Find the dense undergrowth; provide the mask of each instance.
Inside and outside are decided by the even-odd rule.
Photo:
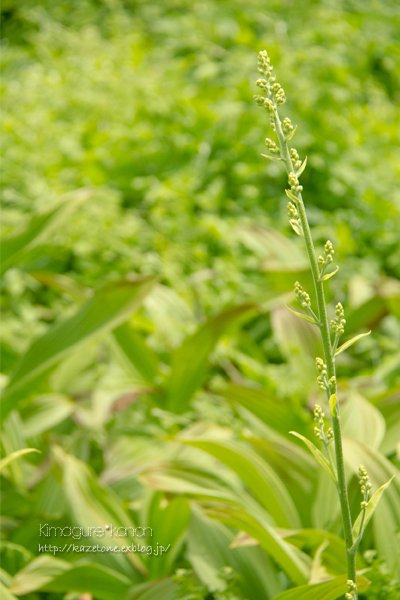
[[[346,338],[371,329],[372,333],[337,358],[338,380],[344,392],[341,406],[352,515],[359,512],[358,464],[366,464],[374,490],[396,474],[367,529],[358,554],[358,567],[372,583],[360,598],[396,600],[400,576],[400,384],[399,101],[399,18],[395,2],[270,2],[266,8],[260,0],[139,2],[3,2],[3,8],[2,343],[2,457],[29,446],[42,451],[19,458],[2,471],[1,578],[3,593],[27,598],[72,599],[87,591],[100,600],[137,599],[261,600],[278,597],[289,588],[310,583],[347,589],[339,507],[330,479],[289,431],[313,437],[313,404],[325,402],[316,390],[314,358],[321,355],[320,341],[312,326],[295,318],[283,305],[294,301],[294,280],[311,289],[311,277],[300,238],[294,240],[286,217],[285,176],[277,163],[263,163],[265,119],[252,103],[255,53],[267,45],[287,94],[287,112],[298,125],[296,148],[309,159],[303,177],[310,221],[317,247],[332,239],[342,268],[328,283],[328,302],[334,297],[346,307]],[[116,526],[153,528],[145,547],[171,546],[164,555],[79,552],[39,552],[39,545],[78,542],[40,534],[41,524],[61,527]],[[307,588],[302,598],[320,598],[319,588]],[[142,541],[131,537],[117,541],[130,544]]]

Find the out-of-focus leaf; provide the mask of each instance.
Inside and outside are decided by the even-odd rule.
[[[143,584],[134,586],[130,588],[124,600],[182,600],[178,595],[178,585],[170,578],[159,581],[153,581]]]
[[[356,309],[356,310],[348,315],[346,313],[346,332],[349,333],[357,331],[363,328],[369,328],[374,329],[388,313],[384,299],[378,296],[374,296]]]
[[[390,567],[400,577],[400,565],[398,559],[400,551],[400,541],[396,533],[400,527],[400,471],[380,453],[364,443],[344,437],[344,455],[346,463],[354,474],[358,474],[359,464],[363,464],[368,472],[372,486],[372,492],[386,483],[394,475],[396,476],[392,483],[386,490],[380,500],[379,508],[375,513],[372,522],[373,534],[378,552],[387,562]]]
[[[40,451],[36,449],[32,448],[26,448],[14,452],[10,454],[0,461],[0,472],[15,460],[22,456],[32,452],[35,452],[40,453]]]
[[[49,394],[36,397],[29,405],[29,416],[23,420],[23,428],[24,434],[27,438],[38,435],[60,423],[68,417],[73,411],[75,407],[73,402],[66,396],[58,394]]]
[[[147,566],[153,578],[158,578],[165,577],[173,571],[173,565],[182,546],[183,541],[183,537],[189,525],[190,517],[190,509],[188,501],[185,498],[177,497],[171,500],[165,508],[161,508],[161,503],[165,498],[163,494],[158,493],[154,494],[150,503],[148,511],[147,526],[151,528],[154,533],[154,538],[148,538],[146,543],[151,544],[153,548],[153,552],[148,561]],[[167,552],[161,554],[158,548],[162,546],[169,549]]]
[[[16,596],[10,592],[9,588],[7,588],[0,580],[0,596],[2,599],[3,600],[17,600]]]
[[[278,595],[274,600],[336,600],[344,596],[347,591],[347,575],[342,575],[326,582],[310,585],[300,586],[286,591]],[[359,576],[357,579],[359,593],[367,590],[370,582],[363,576]]]
[[[365,513],[365,517],[363,522],[363,526],[361,532],[360,531],[362,520],[362,510],[359,514],[353,526],[353,538],[356,539],[359,534],[361,535],[367,526],[375,511],[384,491],[387,489],[395,476],[394,474],[391,479],[380,487],[373,495],[370,499],[367,506]]]
[[[258,418],[269,427],[283,434],[288,434],[289,430],[296,429],[305,430],[305,422],[298,413],[289,401],[283,402],[270,390],[257,389],[236,385],[229,385],[218,394],[225,398],[234,405],[237,404],[254,414]]]
[[[222,462],[239,475],[242,480],[252,492],[259,502],[273,518],[279,527],[300,527],[300,520],[294,503],[281,480],[273,470],[260,456],[248,449],[242,444],[234,442],[224,442],[193,439],[189,440],[183,439],[182,442],[200,449],[210,454]]]
[[[179,413],[185,410],[191,398],[202,382],[206,369],[209,356],[223,331],[236,320],[247,312],[255,308],[254,304],[245,304],[227,309],[218,315],[209,319],[206,324],[201,327],[192,335],[185,339],[183,343],[174,353],[172,359],[172,371],[166,383],[166,408],[171,411]]]
[[[261,546],[294,582],[299,585],[308,581],[310,573],[311,560],[307,555],[288,543],[275,531],[261,514],[251,514],[240,509],[226,506],[207,509],[207,514],[212,517],[240,531],[244,531],[252,537],[258,540]]]
[[[188,535],[188,555],[191,562],[199,579],[213,591],[223,591],[225,585],[219,576],[219,571],[226,566],[230,566],[241,575],[238,586],[244,598],[269,598],[275,596],[282,588],[270,561],[259,547],[231,549],[230,545],[234,536],[225,526],[206,517],[193,507]]]
[[[307,438],[296,432],[292,431],[291,434],[299,438],[305,443],[321,466],[322,466],[331,478],[335,484],[337,480],[336,473],[334,473],[328,460],[316,446],[309,440]]]
[[[69,570],[71,566],[68,562],[48,555],[43,555],[36,558],[16,574],[13,580],[11,590],[16,596],[24,595],[39,589],[47,583],[64,572]]]
[[[87,593],[100,600],[119,600],[125,596],[131,584],[131,580],[125,576],[104,566],[93,564],[85,564],[83,565],[76,565],[55,577],[44,585],[40,586],[40,589],[45,592],[53,592],[64,593],[68,592]]]
[[[53,447],[52,452],[55,459],[62,472],[62,485],[73,521],[83,528],[92,527],[100,527],[104,529],[107,525],[128,528],[126,536],[112,536],[108,533],[103,537],[85,537],[85,544],[98,545],[109,547],[129,545],[138,543],[133,534],[134,525],[128,513],[122,508],[120,499],[112,490],[101,485],[95,476],[83,462],[68,454],[58,447]],[[107,565],[122,572],[138,583],[147,571],[139,555],[135,553],[113,553],[99,555],[107,558]]]
[[[56,273],[39,273],[30,273],[30,276],[37,280],[40,284],[50,287],[59,292],[69,295],[77,301],[82,302],[86,300],[90,294],[90,291],[80,285],[70,277]]]
[[[126,278],[103,284],[92,297],[86,301],[73,317],[52,328],[43,336],[34,342],[22,358],[4,394],[2,402],[2,418],[4,418],[12,408],[14,402],[13,393],[24,385],[31,379],[58,361],[68,352],[81,343],[100,333],[113,328],[125,320],[139,306],[141,301],[150,290],[153,284],[153,279],[148,277],[133,279]]]
[[[113,330],[113,335],[120,349],[132,364],[135,369],[140,373],[146,382],[153,385],[158,374],[158,359],[157,354],[148,347],[142,338],[133,328],[129,323],[125,323]]]
[[[74,192],[66,197],[62,201],[45,212],[33,216],[24,231],[11,238],[5,239],[1,242],[0,251],[1,261],[0,265],[2,274],[17,261],[24,251],[36,244],[42,239],[43,235],[49,233],[50,229],[57,225],[60,219],[64,219],[81,203],[92,195],[93,191],[89,189],[82,189]]]
[[[323,543],[327,544],[321,554],[321,561],[323,565],[330,574],[335,576],[340,575],[345,571],[347,566],[346,561],[346,552],[345,543],[343,539],[330,532],[307,528],[298,531],[290,532],[285,532],[281,535],[285,540],[302,550],[311,551],[314,555]]]
[[[360,334],[356,336],[350,340],[347,341],[339,347],[335,353],[335,356],[338,356],[340,354],[360,339],[366,336],[370,335],[371,331],[368,331],[370,332]]]
[[[380,411],[358,393],[349,393],[348,397],[341,408],[342,426],[343,435],[357,440],[361,442],[368,439],[368,444],[373,448],[378,449],[384,437],[386,429],[385,420]]]

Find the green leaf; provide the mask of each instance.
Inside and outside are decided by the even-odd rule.
[[[0,461],[0,472],[15,460],[24,455],[34,452],[40,453],[42,452],[38,450],[33,448],[26,448],[24,449],[18,450],[10,454],[4,458]]]
[[[389,486],[395,476],[394,474],[390,479],[377,490],[370,499],[366,508],[362,531],[361,532],[361,536],[373,515],[381,498],[383,493]],[[358,516],[353,526],[353,536],[354,540],[358,536],[362,520],[363,511],[361,511]]]
[[[326,582],[317,584],[300,586],[286,591],[275,597],[274,600],[336,600],[344,596],[347,591],[347,575],[342,575]],[[370,583],[364,576],[357,577],[358,591],[362,592],[366,591]]]
[[[289,222],[292,228],[295,232],[298,235],[302,237],[304,236],[303,231],[301,226],[298,222],[298,221],[294,219],[290,219]]]
[[[400,578],[400,565],[398,558],[400,551],[400,540],[396,532],[400,529],[400,472],[398,468],[379,452],[368,445],[352,439],[343,438],[345,460],[347,465],[356,476],[358,474],[359,464],[363,464],[368,472],[373,488],[373,492],[386,483],[393,475],[397,475],[381,497],[379,509],[376,511],[372,520],[372,533],[376,547],[380,556],[385,560],[396,576]]]
[[[17,600],[16,596],[10,592],[9,588],[7,588],[0,580],[0,596],[2,600]]]
[[[339,347],[335,353],[335,356],[338,356],[340,354],[360,339],[366,336],[370,335],[371,331],[369,331],[369,332],[361,334],[360,334],[349,340]]]
[[[272,155],[261,154],[261,156],[273,161],[282,161],[285,160],[281,157],[277,157]]]
[[[297,204],[299,201],[299,200],[290,190],[286,189],[285,190],[286,195],[290,198],[288,199],[290,199]]]
[[[193,507],[188,535],[188,555],[190,562],[201,582],[213,591],[223,591],[226,584],[220,577],[220,572],[224,567],[229,566],[241,576],[238,585],[242,598],[270,598],[280,592],[282,588],[269,557],[265,555],[261,547],[231,549],[230,545],[235,535],[224,525],[203,515],[199,510]]]
[[[131,587],[127,595],[123,600],[181,600],[181,597],[177,595],[179,594],[178,585],[170,578],[159,581],[152,581]]]
[[[315,325],[319,325],[318,324],[313,317],[310,316],[303,313],[298,312],[292,309],[287,305],[285,303],[286,308],[292,313],[296,316],[301,318],[302,319]]]
[[[208,359],[220,336],[226,328],[245,313],[255,308],[255,305],[247,303],[236,307],[230,308],[211,318],[192,335],[185,339],[183,343],[174,353],[172,359],[172,370],[166,385],[166,408],[172,412],[184,412],[191,398],[202,382],[207,368]]]
[[[70,564],[67,562],[49,555],[42,555],[36,558],[14,576],[10,591],[18,596],[27,594],[40,588],[53,579],[71,568]]]
[[[252,509],[252,515],[247,511],[226,506],[207,509],[207,514],[213,518],[217,519],[228,525],[246,533],[259,541],[260,545],[263,549],[282,569],[296,584],[302,584],[309,580],[311,560],[309,556],[300,551],[295,547],[284,540],[281,537],[271,526],[261,514],[255,513]]]
[[[328,460],[316,446],[309,440],[305,437],[296,432],[292,431],[290,433],[295,436],[302,440],[307,446],[310,450],[316,459],[329,475],[336,485],[337,479],[336,473],[334,473]]]
[[[131,584],[131,580],[127,577],[116,571],[106,567],[94,564],[76,565],[75,566],[56,577],[44,585],[39,588],[43,591],[48,592],[65,593],[69,592],[84,593],[88,593],[100,600],[119,600],[125,596]],[[78,545],[81,543],[74,542]]]
[[[296,175],[297,177],[301,177],[300,176],[303,172],[306,167],[307,163],[307,157],[305,157],[304,162],[303,160],[302,164],[298,170],[297,170]]]
[[[23,431],[26,438],[38,435],[52,428],[63,421],[76,409],[76,405],[68,397],[61,394],[48,394],[35,397],[29,404],[29,416],[23,420]]]
[[[237,473],[258,501],[273,518],[279,527],[300,527],[300,522],[295,505],[281,480],[271,467],[257,454],[242,444],[235,442],[229,442],[189,439],[181,439],[182,443],[190,445],[209,453]]]
[[[274,391],[267,389],[257,389],[231,384],[217,394],[225,398],[234,406],[238,404],[252,413],[268,426],[281,433],[286,435],[290,429],[300,429],[305,432],[305,422],[299,414],[293,408],[289,402],[287,403],[282,402],[281,398],[277,397]]]
[[[339,268],[339,266],[337,266],[335,270],[333,272],[326,274],[321,278],[320,277],[319,281],[324,281],[328,280],[332,277],[338,272]]]
[[[331,416],[335,418],[338,416],[337,407],[338,398],[336,393],[330,396],[329,401],[329,403]]]
[[[141,374],[145,381],[152,385],[155,383],[155,379],[159,373],[158,364],[159,363],[157,354],[148,347],[143,339],[133,328],[129,323],[124,323],[113,331],[113,335],[119,347],[123,353],[128,359],[136,370]]]
[[[297,128],[297,124],[293,129],[285,138],[286,141],[290,141],[293,137],[295,135]]]
[[[133,535],[135,527],[129,514],[122,506],[122,502],[113,490],[100,484],[95,475],[84,463],[73,456],[65,452],[60,447],[54,446],[51,453],[62,474],[62,484],[64,493],[73,521],[85,530],[89,527],[100,527],[104,529],[107,524],[112,525],[116,528],[121,527],[128,528],[125,536],[112,536],[108,533],[103,537],[85,537],[85,544],[96,545],[111,547],[137,544],[141,540]],[[131,553],[112,552],[107,554],[107,560],[108,566],[123,572],[135,582],[139,583],[147,570],[139,554]]]
[[[61,202],[44,212],[33,216],[24,231],[12,237],[4,239],[1,243],[0,248],[0,269],[2,274],[20,259],[21,255],[28,249],[41,240],[44,234],[48,234],[51,228],[54,228],[61,219],[65,220],[69,213],[73,210],[80,204],[92,195],[92,190],[88,189],[82,189],[67,195]]]
[[[22,358],[4,394],[2,402],[2,420],[8,414],[16,402],[13,394],[31,380],[56,363],[68,352],[72,351],[77,345],[105,331],[112,329],[128,318],[131,313],[138,308],[142,300],[150,290],[153,284],[153,279],[149,277],[133,279],[126,278],[105,283],[81,307],[73,317],[51,328],[45,335],[33,342],[29,349]]]

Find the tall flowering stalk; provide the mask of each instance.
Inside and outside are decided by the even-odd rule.
[[[294,311],[296,315],[316,325],[321,334],[324,358],[316,358],[317,378],[318,385],[326,394],[330,408],[332,426],[325,432],[324,414],[319,406],[315,407],[314,415],[316,436],[320,439],[325,451],[325,455],[310,441],[296,433],[291,432],[304,441],[331,477],[336,485],[340,501],[347,560],[348,590],[345,596],[346,600],[357,600],[356,554],[366,525],[384,489],[390,482],[381,487],[370,500],[369,493],[371,485],[364,467],[360,465],[359,475],[363,497],[360,514],[353,526],[350,512],[344,462],[340,415],[337,394],[337,386],[335,366],[335,357],[362,336],[367,334],[362,334],[338,348],[339,339],[344,331],[345,320],[343,307],[339,302],[336,306],[335,319],[329,322],[324,292],[324,282],[337,272],[338,267],[332,271],[327,272],[333,261],[334,251],[332,243],[328,240],[324,247],[324,255],[317,258],[305,207],[302,196],[303,188],[298,179],[306,168],[307,158],[301,161],[297,150],[288,146],[296,131],[289,118],[280,119],[278,109],[286,100],[284,90],[272,74],[273,69],[266,51],[261,51],[258,57],[258,71],[263,75],[256,83],[262,89],[263,95],[254,95],[255,102],[268,111],[271,126],[278,138],[278,145],[268,137],[265,142],[270,153],[262,156],[272,160],[283,162],[287,170],[289,189],[284,190],[289,198],[288,209],[289,221],[294,231],[304,238],[313,278],[317,302],[317,311],[312,308],[310,297],[297,281],[295,285],[295,297],[305,312],[301,313]]]

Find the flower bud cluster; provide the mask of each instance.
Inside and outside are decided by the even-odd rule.
[[[334,433],[332,428],[330,427],[327,431],[327,437],[328,441],[330,441],[334,439]]]
[[[368,505],[369,497],[369,493],[372,487],[371,483],[370,483],[368,474],[364,466],[360,464],[359,467],[360,487],[362,495],[363,493],[364,498],[361,504],[361,510],[365,510]]]
[[[326,259],[328,264],[332,262],[333,258],[334,251],[333,246],[330,240],[328,240],[325,244],[324,248],[324,252],[326,256]]]
[[[298,169],[301,167],[302,163],[300,159],[299,155],[296,149],[295,148],[291,148],[290,150],[290,154],[293,164],[296,169]]]
[[[283,131],[286,136],[290,134],[294,129],[294,128],[291,122],[290,118],[286,117],[283,121],[282,123],[282,127]]]
[[[305,292],[299,282],[295,282],[295,296],[298,302],[301,304],[302,308],[306,309],[310,309],[311,307],[311,303],[309,295]]]
[[[299,184],[299,181],[297,177],[294,173],[290,173],[288,177],[288,181],[291,189],[292,194],[298,194],[302,192],[303,191],[303,187]]]
[[[278,147],[274,141],[268,138],[266,138],[265,141],[265,143],[271,153],[274,154],[280,155],[281,153],[280,149]]]
[[[320,275],[322,275],[328,265],[333,262],[333,257],[334,251],[332,243],[328,240],[325,245],[324,247],[324,251],[325,257],[321,256],[319,256],[318,260],[318,264],[320,268]]]
[[[270,64],[270,58],[269,58],[266,50],[264,50],[259,52],[258,57],[258,70],[259,72],[269,78],[273,69],[273,68]]]
[[[335,320],[331,320],[331,327],[332,331],[336,332],[336,334],[338,337],[343,334],[344,330],[344,325],[346,324],[346,320],[344,318],[344,310],[342,305],[339,301],[336,306],[335,313],[336,317]]]
[[[319,405],[316,405],[314,411],[314,421],[319,425],[314,427],[314,432],[317,438],[322,439],[320,440],[324,439],[324,421],[325,413],[324,413]]]
[[[270,58],[265,50],[259,53],[258,58],[258,70],[265,78],[258,79],[256,83],[262,90],[266,92],[267,97],[257,95],[253,96],[257,104],[266,108],[272,113],[275,111],[276,107],[283,104],[286,99],[284,91],[280,84],[276,82],[276,78],[271,76],[273,68],[270,63]]]
[[[299,214],[296,207],[293,203],[289,201],[287,205],[288,215],[289,219],[293,219],[295,220],[299,219]]]
[[[347,587],[348,591],[345,595],[345,599],[348,600],[355,600],[356,597],[357,587],[354,581],[350,580],[347,580]]]
[[[316,367],[317,371],[319,374],[317,378],[317,382],[320,389],[324,391],[328,390],[327,389],[327,367],[326,365],[321,358],[317,357],[316,360]]]
[[[272,95],[277,105],[279,106],[285,103],[286,99],[284,90],[283,89],[279,83],[275,82],[276,83],[273,83],[270,89]],[[275,78],[271,78],[271,82]]]

